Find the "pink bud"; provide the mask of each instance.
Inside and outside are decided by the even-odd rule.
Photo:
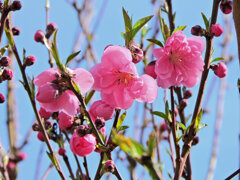
[[[84,157],[88,155],[94,151],[96,147],[96,141],[95,137],[91,134],[89,134],[83,137],[77,136],[79,135],[75,132],[72,136],[70,140],[70,148],[74,154],[76,154],[82,157]]]
[[[57,99],[60,95],[59,96],[59,91],[58,91],[55,89],[49,84],[45,84],[41,86],[38,89],[38,94],[37,92],[36,98],[39,102],[43,103],[47,103],[52,102]]]
[[[232,12],[233,8],[233,2],[229,0],[222,0],[220,6],[221,11],[225,14],[228,14]]]
[[[52,22],[53,23],[48,24],[46,30],[46,37],[49,38],[55,30],[57,30],[58,27],[57,27],[56,23]]]
[[[37,42],[42,42],[43,44],[43,40],[45,35],[43,31],[42,30],[38,30],[35,34],[34,36],[34,40]]]
[[[64,130],[68,128],[73,124],[74,118],[74,117],[70,115],[63,111],[61,111],[58,116],[59,118],[58,122],[60,129]]]
[[[25,152],[19,152],[16,157],[17,161],[21,161],[26,159],[27,156]]]
[[[227,74],[228,69],[227,68],[226,64],[222,62],[218,63],[216,66],[212,66],[214,67],[212,68],[215,74],[216,75],[220,78],[222,78],[226,76]]]
[[[137,63],[141,61],[143,57],[143,53],[142,49],[140,49],[139,45],[137,43],[133,42],[130,47],[130,50],[132,54],[132,62],[136,64]]]
[[[202,34],[202,27],[198,25],[196,25],[192,27],[191,30],[191,34],[197,36],[201,36]]]
[[[145,68],[145,73],[155,79],[157,78],[157,76],[155,72],[155,65],[156,61],[153,61],[149,63]]]
[[[222,34],[224,30],[221,26],[222,25],[216,24],[214,24],[213,26],[212,24],[211,31],[212,32],[214,36],[218,37]]]
[[[100,117],[104,118],[105,121],[111,119],[113,117],[114,113],[114,108],[109,105],[105,102],[101,100],[97,101],[95,101],[91,106],[89,110],[89,112],[91,116],[91,119],[92,117],[94,122],[97,117]]]
[[[29,55],[31,56],[26,57],[24,64],[26,66],[30,66],[34,64],[36,60],[35,56]]]
[[[114,161],[110,160],[107,160],[104,166],[105,171],[110,172],[114,172],[115,168],[115,164]]]
[[[13,161],[9,161],[7,164],[7,167],[8,171],[13,172],[15,170],[16,166],[16,165]]]
[[[88,126],[84,125],[80,125],[77,130],[76,133],[77,131],[78,136],[83,137],[86,135],[87,135]]]
[[[2,66],[6,67],[10,65],[11,63],[11,59],[7,56],[5,56],[1,58],[0,61],[0,66]]]
[[[5,98],[1,92],[0,94],[0,103],[4,103],[5,102]]]
[[[13,77],[13,73],[11,69],[5,68],[2,74],[3,81],[4,80],[11,80]]]
[[[182,98],[187,99],[191,97],[192,97],[193,94],[191,90],[189,89],[185,91],[184,93],[184,97]]]
[[[18,36],[19,35],[21,31],[20,28],[16,27],[13,27],[12,30],[12,32],[14,36]]]
[[[180,112],[182,110],[187,106],[188,106],[188,101],[186,99],[182,99],[180,102],[179,107]]]
[[[104,118],[100,117],[97,117],[95,121],[96,128],[99,130],[103,127],[105,126],[105,122]]]
[[[41,117],[42,118],[49,119],[52,114],[52,113],[47,111],[43,108],[41,107],[39,111],[39,113]]]
[[[163,132],[167,130],[167,126],[166,122],[162,122],[160,126],[160,131]]]
[[[44,137],[40,131],[39,131],[37,135],[37,137],[40,141],[44,142]]]
[[[65,148],[59,148],[58,153],[60,154],[58,155],[64,156],[66,152]]]
[[[20,10],[22,7],[22,5],[20,1],[16,0],[14,1],[13,2],[10,7],[10,10],[15,11]]]

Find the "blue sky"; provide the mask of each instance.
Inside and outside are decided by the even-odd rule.
[[[221,179],[225,178],[233,172],[238,169],[239,155],[238,141],[239,125],[239,95],[236,86],[237,79],[239,76],[235,31],[229,49],[229,53],[234,56],[234,61],[229,64],[229,72],[226,81],[227,85],[226,100],[224,104],[224,114],[221,133],[220,132],[219,157],[216,170],[215,179]],[[45,30],[45,0],[36,0],[34,1],[22,1],[23,6],[22,10],[14,13],[14,25],[21,28],[21,35],[15,39],[20,53],[24,47],[27,51],[27,55],[35,55],[37,59],[36,64],[26,70],[30,76],[36,76],[50,66],[47,64],[48,56],[46,48],[40,44],[34,42],[33,37],[36,30],[40,29]],[[124,29],[124,24],[122,14],[122,6],[126,9],[133,18],[134,23],[138,19],[153,14],[153,9],[149,1],[145,0],[140,1],[136,0],[126,1],[128,0],[112,1],[109,0],[102,20],[97,30],[93,44],[99,61],[105,47],[110,44],[120,45],[124,45],[123,38],[119,35]],[[219,79],[215,78],[216,85],[211,96],[204,96],[205,99],[210,99],[208,106],[210,113],[203,117],[203,122],[209,125],[199,132],[200,142],[198,146],[192,148],[193,177],[200,180],[205,179],[208,166],[213,135],[214,123],[216,116],[216,103],[219,84]],[[58,35],[58,46],[61,58],[64,59],[71,53],[75,36],[78,30],[78,25],[76,13],[70,5],[64,0],[50,0],[50,22],[54,22],[59,26]],[[184,32],[187,36],[191,36],[190,31],[191,27],[197,24],[204,26],[201,16],[201,12],[205,13],[207,17],[210,17],[212,3],[207,0],[198,1],[185,0],[173,2],[173,10],[177,12],[176,17],[176,26],[188,25]],[[19,138],[20,143],[23,138],[28,128],[31,127],[34,117],[27,95],[20,83],[17,81],[21,79],[18,68],[15,63],[16,72],[14,79],[16,83],[17,111]],[[33,133],[29,143],[23,150],[29,154],[27,160],[19,165],[19,179],[34,179],[36,162],[41,143],[36,138],[36,133]],[[5,115],[5,104],[0,104],[0,121],[3,125],[0,128],[0,139],[3,143],[7,148],[7,135],[5,123],[6,118]],[[172,167],[170,163],[170,159],[166,151],[167,144],[165,142],[161,144],[162,160],[166,163],[164,167],[164,174],[167,180],[167,171],[172,172]],[[128,132],[129,136],[133,134],[133,122],[134,108],[137,103],[134,103],[134,107],[128,111],[127,118],[124,123],[130,126]],[[192,88],[194,95],[189,102],[190,106],[187,109],[186,114],[192,113],[196,97],[198,86]],[[159,89],[159,96],[154,103],[156,110],[163,111],[162,98],[163,100],[163,92]],[[90,171],[94,175],[97,167],[96,159],[99,156],[95,155],[90,156],[88,161],[91,166]],[[213,56],[218,57],[222,55],[219,46],[222,40],[221,37],[214,40],[214,46],[216,50]],[[95,9],[92,25],[94,24],[103,0],[98,0],[94,2]],[[45,148],[40,171],[42,176],[43,171],[47,168],[50,163],[45,153]],[[118,165],[121,173],[126,180],[130,178],[124,166]],[[207,91],[213,81],[214,75],[211,71],[210,73],[207,86]],[[51,179],[58,176],[55,170],[52,170],[47,179]],[[5,93],[6,82],[0,85],[0,91]],[[217,23],[223,24],[222,14],[220,11]],[[152,19],[147,26],[151,27],[155,19]],[[142,72],[142,65],[138,65],[139,73]],[[107,126],[111,127],[111,122],[108,122]],[[148,36],[151,37],[151,31]],[[161,118],[156,120],[160,122]],[[162,40],[160,35],[158,38]]]

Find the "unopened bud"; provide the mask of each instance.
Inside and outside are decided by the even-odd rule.
[[[50,120],[46,120],[44,123],[44,125],[46,129],[47,130],[52,128],[53,124]]]
[[[5,56],[1,58],[0,61],[0,66],[2,66],[6,67],[10,65],[11,63],[11,59],[7,56]]]
[[[167,128],[167,123],[166,122],[162,122],[160,126],[160,131],[162,132],[166,131],[168,127]]]
[[[187,99],[193,96],[191,95],[193,94],[191,90],[189,89],[190,90],[186,90],[184,93],[184,94],[183,98],[186,99]]]
[[[179,107],[180,112],[182,110],[188,105],[188,101],[186,99],[182,99],[180,102]]]
[[[36,123],[35,122],[32,126],[32,130],[35,131],[39,131],[40,129],[39,130],[39,125]]]
[[[140,48],[138,44],[134,42],[133,42],[130,47],[130,49],[132,56],[132,62],[136,64],[137,63],[141,61],[143,57],[143,50],[141,49]]]
[[[224,30],[221,25],[217,24],[213,24],[211,28],[211,32],[214,36],[218,37],[222,34]]]
[[[198,136],[195,136],[193,140],[192,145],[197,145],[198,144],[200,140]]]
[[[232,12],[233,10],[233,2],[230,0],[222,0],[220,4],[220,8],[221,10],[224,14],[228,14]]]
[[[37,137],[40,141],[44,142],[44,137],[40,131],[39,131],[37,135]]]
[[[96,128],[99,130],[103,127],[105,126],[105,122],[104,118],[100,117],[97,117],[95,121]]]
[[[49,38],[53,33],[53,32],[57,30],[57,26],[55,22],[54,24],[53,22],[49,24],[48,24],[46,28],[46,37]]]
[[[192,27],[191,30],[191,34],[197,36],[201,36],[202,34],[202,27],[198,25],[196,25]]]
[[[80,125],[78,129],[77,130],[78,135],[81,137],[85,136],[87,133],[87,127],[84,125]]]
[[[13,73],[11,69],[5,68],[2,74],[2,79],[5,80],[11,80],[13,77]]]
[[[59,155],[63,156],[67,153],[66,152],[65,148],[59,148],[58,152],[59,154]]]
[[[21,31],[20,28],[16,27],[13,27],[12,29],[12,33],[14,36],[18,36],[19,35]]]
[[[227,68],[226,64],[222,62],[218,63],[217,65],[213,65],[209,67],[214,71],[215,75],[219,77],[220,78],[222,78],[226,76],[227,74],[228,69]]]
[[[44,43],[44,39],[45,35],[43,31],[42,30],[38,30],[35,34],[34,37],[34,39],[37,43],[38,42]]]
[[[107,160],[104,166],[104,169],[105,171],[113,173],[115,169],[115,167],[116,167],[114,162],[112,160],[108,160],[108,162]]]
[[[155,67],[156,61],[153,61],[149,63],[145,68],[145,73],[155,79],[157,78],[157,74],[155,72]]]
[[[16,161],[21,161],[25,160],[27,156],[26,153],[22,152],[19,152],[16,156]]]
[[[0,94],[0,103],[4,103],[5,102],[5,98],[1,92]]]
[[[20,10],[22,7],[22,5],[20,1],[16,0],[14,1],[13,2],[10,7],[10,10],[15,11]]]
[[[34,64],[36,60],[35,56],[29,55],[31,56],[26,57],[24,64],[24,66],[30,66]]]

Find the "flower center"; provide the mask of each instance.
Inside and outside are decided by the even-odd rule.
[[[133,74],[124,72],[116,72],[118,75],[118,79],[117,79],[119,84],[123,84],[127,86],[131,81],[133,77]]]
[[[169,58],[171,62],[175,65],[180,65],[182,62],[182,60],[179,52],[172,52],[171,50],[170,54],[171,52],[170,58]]]

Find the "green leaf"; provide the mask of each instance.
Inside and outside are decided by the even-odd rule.
[[[223,57],[219,57],[217,58],[216,58],[210,62],[212,63],[223,60],[225,59]]]
[[[169,120],[167,115],[162,112],[157,111],[153,111],[152,114],[156,115],[163,118],[164,119]]]
[[[163,47],[164,47],[164,46],[161,41],[154,39],[147,39],[148,41],[158,45],[158,46]]]
[[[137,21],[134,25],[131,33],[130,41],[133,40],[139,30],[154,16],[148,16],[143,18],[142,18]]]
[[[202,129],[208,125],[204,123],[200,123],[198,127],[198,130]]]
[[[56,160],[53,154],[50,153],[46,151],[47,154],[52,163],[55,167],[58,167]]]
[[[143,39],[152,28],[147,28],[146,24],[145,27],[144,25],[141,31],[141,36]]]
[[[172,33],[173,35],[176,31],[180,31],[178,30],[182,31],[188,26],[185,25],[183,26],[181,26],[175,29]]]
[[[8,29],[6,25],[4,28],[5,28],[5,33],[9,43],[12,49],[14,46],[14,41],[13,36],[10,30],[9,31],[9,27]]]
[[[172,122],[170,110],[169,112],[169,108],[168,101],[166,101],[165,106],[165,114],[166,114],[168,118],[166,119],[170,122]]]
[[[122,32],[121,31],[121,35],[124,39],[125,41],[126,39],[126,34]]]
[[[149,155],[150,156],[152,157],[154,150],[154,149],[156,146],[157,142],[156,133],[154,132],[152,132],[149,136],[147,143]]]
[[[118,130],[119,132],[129,128],[129,126],[121,126]]]
[[[165,34],[164,27],[164,22],[165,24],[163,17],[162,19],[161,15],[160,13],[159,18],[160,27],[164,41],[165,44],[167,38]]]
[[[199,129],[199,124],[200,124],[203,112],[203,110],[202,108],[196,118],[195,127],[196,131],[195,129],[195,134]]]
[[[206,29],[207,31],[209,28],[209,22],[207,18],[203,12],[201,12],[202,18],[203,18]]]
[[[127,31],[125,32],[130,31],[132,30],[132,21],[128,14],[125,10],[126,9],[122,8],[123,17],[124,17],[125,28],[128,28],[126,29],[128,30],[124,29]]]
[[[9,45],[7,45],[3,47],[0,49],[0,56],[3,56],[6,51],[9,47]]]
[[[73,53],[70,55],[68,57],[66,61],[65,66],[67,66],[71,61],[72,60],[82,51],[78,51],[74,53]]]
[[[124,120],[126,116],[127,111],[126,113],[126,110],[119,118],[116,126],[116,130],[119,131],[120,127],[121,127]]]
[[[95,93],[95,90],[91,90],[87,96],[85,98],[85,104],[88,105],[88,104]]]
[[[81,92],[80,88],[79,88],[78,84],[76,84],[73,80],[72,82],[73,86],[78,93],[82,95]]]
[[[177,142],[179,142],[182,138],[184,135],[183,133],[181,136],[177,138]]]
[[[102,145],[99,143],[96,145],[97,148],[105,152],[109,149],[105,146],[103,145]]]
[[[9,156],[8,155],[4,155],[2,158],[3,166],[6,167],[9,161]]]
[[[186,128],[185,125],[180,122],[177,122],[179,125],[183,130],[184,132]]]
[[[33,82],[34,78],[30,78],[28,75],[27,79],[28,78],[29,85],[32,99],[35,99],[35,86]]]

